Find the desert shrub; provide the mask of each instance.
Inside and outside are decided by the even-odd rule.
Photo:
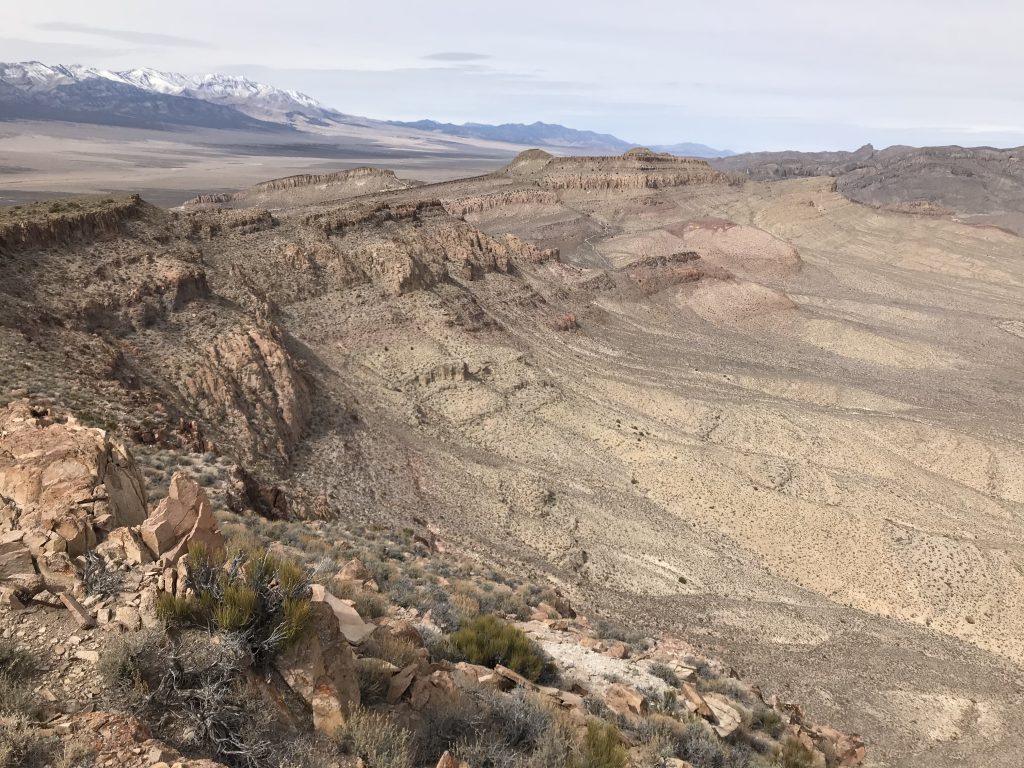
[[[749,728],[767,733],[774,738],[778,738],[784,730],[785,725],[779,713],[769,707],[763,705],[755,707],[750,717]]]
[[[371,706],[385,702],[392,677],[392,673],[379,658],[361,658],[356,661],[360,692],[360,701],[365,706]]]
[[[576,764],[579,768],[625,768],[627,761],[627,753],[621,742],[620,736],[616,727],[609,723],[599,723],[592,721],[587,724],[587,731],[581,742],[578,757]]]
[[[278,652],[297,640],[308,625],[311,572],[291,561],[276,557],[263,548],[236,552],[229,562],[208,552],[204,546],[193,544],[189,550],[187,585],[194,596],[182,599],[165,593],[158,598],[157,611],[159,617],[173,624],[197,626],[222,632],[235,633],[244,640],[253,660],[266,663]]]
[[[798,740],[795,738],[791,737],[786,739],[779,755],[779,764],[781,768],[812,768],[814,761],[812,752]]]
[[[388,611],[388,600],[379,593],[364,589],[359,585],[351,582],[336,580],[332,580],[327,586],[330,592],[338,598],[351,600],[356,611],[365,619],[379,618],[386,615]]]
[[[385,629],[379,629],[363,642],[359,650],[363,655],[386,661],[401,669],[419,660],[420,656],[417,646],[407,639],[395,635]]]
[[[690,720],[677,735],[676,752],[677,756],[689,762],[697,768],[725,768],[729,763],[729,751],[707,724],[700,720]]]
[[[156,630],[142,630],[111,641],[100,660],[100,674],[116,690],[119,705],[127,707],[149,724],[155,735],[183,751],[209,755],[231,766],[254,768],[266,761],[272,750],[271,732],[274,727],[267,710],[244,684],[251,657],[247,638],[238,633],[212,635],[205,631],[185,631],[172,638]]]
[[[658,662],[651,664],[648,670],[651,674],[662,680],[667,684],[673,687],[679,687],[681,682],[678,676],[674,670],[666,664]]]
[[[10,640],[0,640],[0,674],[9,681],[21,681],[29,677],[35,670],[35,661],[31,654],[18,646]]]
[[[97,666],[104,684],[118,692],[119,697],[128,692],[140,692],[144,684],[144,678],[154,679],[162,657],[168,652],[169,640],[163,632],[155,629],[143,629],[112,637],[105,644]]]
[[[516,591],[504,595],[498,604],[499,612],[505,614],[514,616],[517,620],[524,621],[529,620],[532,614],[532,610],[524,594],[520,591]]]
[[[445,751],[456,748],[460,744],[467,744],[476,738],[486,720],[486,712],[475,697],[468,694],[459,693],[448,698],[441,704],[423,712],[423,720],[415,739],[416,764],[435,764]]]
[[[603,719],[607,717],[610,712],[604,700],[600,696],[589,694],[583,697],[583,705],[585,710],[592,715]]]
[[[600,638],[607,640],[615,640],[640,649],[645,651],[649,646],[648,639],[638,632],[627,628],[619,624],[603,619],[597,619],[594,624],[595,630]]]
[[[36,660],[32,655],[9,640],[0,640],[0,716],[35,719],[39,715],[40,703],[32,689],[31,680],[36,671]],[[12,739],[18,734],[11,732]]]
[[[96,595],[109,596],[117,594],[121,591],[123,584],[123,572],[116,568],[108,567],[106,561],[92,550],[84,554],[82,572],[83,584],[88,595]]]
[[[49,740],[43,737],[35,727],[24,717],[0,718],[0,768],[41,768],[49,763],[55,745]]]
[[[452,603],[448,592],[438,585],[429,585],[420,606],[425,613],[429,612],[431,620],[444,632],[452,632],[459,628],[459,615]]]
[[[414,606],[418,600],[417,591],[414,584],[409,578],[401,577],[390,582],[388,586],[388,594],[392,602],[402,607],[407,608]]]
[[[482,689],[476,696],[487,713],[485,727],[492,742],[502,744],[507,749],[525,753],[534,751],[541,742],[545,734],[552,726],[553,718],[550,710],[539,701],[537,695],[520,688],[505,694],[489,689]]]
[[[349,751],[361,758],[374,768],[413,768],[412,736],[408,731],[398,726],[385,714],[359,709],[352,713],[346,724],[343,740]]]
[[[567,728],[556,722],[542,734],[535,748],[526,763],[526,768],[568,768],[571,764],[572,739]]]
[[[465,655],[452,641],[450,637],[420,625],[418,629],[423,637],[425,646],[430,656],[431,661],[435,663],[445,661],[456,663],[468,660]]]
[[[451,598],[451,604],[456,614],[459,623],[471,620],[481,614],[481,603],[473,596],[464,592],[457,592]]]
[[[703,678],[698,679],[698,689],[702,691],[718,692],[724,694],[733,699],[749,705],[755,705],[759,703],[752,691],[739,680],[727,677],[716,677],[711,679]]]
[[[531,680],[538,680],[549,665],[541,649],[520,630],[490,615],[483,615],[471,621],[450,636],[451,643],[472,663],[490,667],[500,664],[514,670]]]

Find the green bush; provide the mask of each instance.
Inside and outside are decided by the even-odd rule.
[[[614,725],[607,723],[599,723],[592,721],[587,724],[587,731],[581,743],[577,764],[578,768],[625,768],[627,761],[627,752],[622,744],[618,730]]]
[[[498,663],[514,670],[528,679],[536,681],[545,672],[547,661],[540,648],[519,629],[504,623],[489,614],[472,620],[450,636],[450,643],[463,654],[468,662],[494,668]]]
[[[359,658],[356,663],[360,692],[360,701],[365,706],[371,706],[384,703],[391,683],[392,673],[381,659],[373,658]]]
[[[230,562],[214,556],[203,545],[193,545],[189,551],[187,585],[193,595],[185,599],[164,593],[157,598],[157,615],[169,623],[240,634],[255,660],[265,662],[299,638],[308,626],[311,573],[296,563],[276,557],[264,549],[257,548],[236,552]]]

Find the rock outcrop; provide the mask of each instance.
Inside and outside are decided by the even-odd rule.
[[[142,524],[140,530],[141,537],[153,558],[165,565],[175,565],[192,544],[202,544],[210,554],[224,549],[224,538],[217,528],[209,499],[205,491],[192,479],[177,472],[171,479],[168,496],[164,498]]]
[[[285,348],[280,334],[274,326],[252,327],[227,331],[209,346],[203,363],[184,378],[181,385],[187,398],[211,421],[228,426],[251,454],[271,454],[285,460],[300,437],[309,417],[310,388],[305,378]]]
[[[23,529],[37,532],[25,539],[40,551],[65,552],[72,556],[83,554],[107,532],[120,527],[140,524],[146,517],[146,497],[144,479],[124,445],[111,441],[103,430],[85,427],[72,418],[60,423],[45,408],[36,408],[23,399],[0,411],[0,497],[7,501],[7,511],[0,520],[0,530]]]
[[[336,736],[341,732],[349,715],[360,703],[360,691],[354,656],[340,629],[336,616],[326,602],[313,602],[309,618],[309,630],[286,652],[275,660],[276,668],[290,688],[311,707],[315,730],[329,736]]]
[[[79,198],[63,201],[47,201],[4,210],[0,218],[0,253],[22,250],[46,248],[119,234],[127,221],[140,215],[146,205],[137,194],[105,198]]]

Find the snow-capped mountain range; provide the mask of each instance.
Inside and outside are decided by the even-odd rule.
[[[131,96],[130,87],[150,96],[197,100],[233,110],[255,120],[286,124],[309,121],[338,120],[345,117],[339,112],[326,108],[315,99],[297,91],[281,89],[240,76],[217,74],[188,75],[146,68],[123,71],[113,71],[77,65],[48,65],[37,62],[0,64],[0,98],[6,93],[40,107],[59,105],[65,107],[74,106],[75,99],[67,97],[84,86],[89,92],[109,91],[108,82],[126,87],[119,90],[121,97]],[[221,118],[227,118],[230,114],[222,113]]]

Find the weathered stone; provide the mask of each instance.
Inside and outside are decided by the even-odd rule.
[[[135,564],[146,565],[153,561],[152,555],[136,531],[128,527],[120,527],[109,532],[105,541],[101,542],[96,548],[97,553],[116,561],[127,561]]]
[[[702,696],[712,712],[711,724],[713,728],[721,738],[725,738],[738,728],[742,721],[741,713],[735,708],[727,697],[716,693],[707,693]]]
[[[151,585],[146,587],[141,591],[139,599],[138,611],[141,622],[145,627],[150,628],[160,626],[161,622],[157,612],[158,591],[155,585]]]
[[[361,560],[357,559],[352,559],[345,564],[337,574],[337,578],[346,581],[356,581],[362,583],[372,578],[372,576]]]
[[[615,683],[608,686],[604,694],[605,703],[611,711],[620,716],[630,718],[636,718],[646,716],[648,707],[645,697],[632,687],[619,683]]]
[[[61,592],[58,596],[60,600],[72,614],[80,628],[90,628],[96,626],[94,619],[90,612],[85,608],[81,604],[76,598],[65,592]]]
[[[118,606],[115,611],[116,621],[129,630],[136,630],[140,628],[142,624],[140,613],[136,608],[129,606]]]
[[[34,595],[44,588],[42,576],[36,571],[31,553],[23,541],[23,537],[5,534],[8,540],[0,539],[0,583],[13,589],[23,594]]]
[[[224,550],[224,538],[216,526],[211,505],[205,491],[192,479],[181,473],[176,473],[172,478],[168,494],[140,527],[141,537],[153,556],[168,564],[175,564],[193,542],[204,544],[211,553]]]
[[[680,689],[683,695],[684,701],[688,710],[702,717],[709,719],[713,717],[712,711],[707,703],[698,691],[691,684],[684,682]]]
[[[377,629],[376,625],[364,622],[354,608],[333,595],[321,585],[313,583],[311,600],[315,603],[322,603],[328,606],[335,616],[341,631],[348,642],[357,645],[361,643]]]
[[[452,752],[446,750],[438,761],[436,768],[470,768],[469,764],[465,761],[458,760],[450,753]]]
[[[419,665],[414,663],[404,668],[392,678],[386,698],[387,704],[394,705],[399,701],[411,685],[416,675]]]
[[[314,602],[311,606],[309,630],[290,648],[278,657],[275,663],[278,670],[291,689],[313,708],[314,728],[328,736],[337,735],[344,724],[345,719],[360,702],[359,682],[354,656],[339,627],[338,621],[330,607],[325,602]]]
[[[23,528],[36,527],[51,531],[69,515],[90,517],[94,513],[113,516],[117,525],[137,525],[145,519],[146,511],[144,480],[127,450],[121,445],[111,441],[103,430],[85,427],[69,416],[66,423],[58,423],[47,411],[32,407],[27,400],[15,402],[0,410],[0,495],[12,501],[21,511],[19,523]],[[65,530],[75,540],[86,534],[73,525]],[[71,547],[73,555],[82,554]]]
[[[411,622],[398,619],[384,618],[378,622],[378,631],[386,631],[395,637],[403,640],[418,648],[422,648],[425,646],[423,638],[419,631]]]
[[[623,642],[616,642],[611,644],[610,644],[604,652],[604,654],[612,658],[621,659],[629,658],[629,649]]]
[[[53,552],[35,557],[35,563],[48,589],[52,592],[71,591],[80,583],[77,570],[66,552]]]

